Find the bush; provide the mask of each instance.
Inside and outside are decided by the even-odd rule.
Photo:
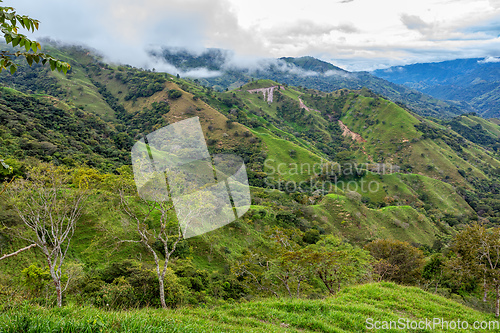
[[[382,279],[399,283],[408,284],[414,283],[419,279],[424,263],[424,256],[422,251],[405,242],[394,240],[388,240],[378,239],[366,245],[365,248],[378,261],[374,263],[375,272],[379,274]]]
[[[174,89],[170,90],[169,90],[168,94],[169,98],[174,100],[180,98],[182,96],[182,92],[178,90]]]
[[[303,237],[303,241],[306,243],[310,244],[314,244],[316,243],[321,239],[319,230],[315,229],[311,229],[306,231]]]

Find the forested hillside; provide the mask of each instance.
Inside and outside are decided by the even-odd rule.
[[[234,89],[245,83],[252,78],[259,79],[268,79],[287,84],[328,92],[345,88],[357,90],[364,87],[384,96],[392,101],[405,105],[413,111],[425,116],[432,116],[440,118],[450,117],[472,110],[467,104],[448,103],[432,97],[421,92],[417,89],[411,89],[403,85],[395,84],[390,80],[385,80],[366,72],[349,72],[331,64],[312,57],[302,57],[298,58],[288,57],[277,59],[264,59],[250,66],[236,65],[231,62],[231,53],[220,49],[208,49],[199,55],[182,49],[166,49],[161,52],[151,52],[160,61],[165,61],[182,70],[209,70],[216,71],[217,75],[198,79],[202,84],[221,91],[227,88]]]
[[[462,59],[433,63],[418,64],[396,67],[375,71],[374,74],[379,77],[395,83],[404,85],[430,95],[438,99],[454,101],[472,107],[474,111],[486,118],[500,117],[498,96],[500,80],[500,66],[496,58],[472,58],[470,59]]]
[[[160,290],[168,307],[205,304],[222,306],[216,315],[231,319],[219,329],[242,328],[254,321],[257,331],[271,327],[279,332],[278,320],[296,330],[350,330],[358,324],[333,325],[321,319],[312,328],[282,308],[335,308],[341,305],[334,300],[316,301],[335,294],[350,301],[371,293],[382,293],[385,300],[394,296],[392,289],[451,307],[450,301],[413,289],[388,284],[343,288],[362,283],[388,281],[421,287],[486,312],[494,307],[495,294],[484,303],[478,301],[484,289],[494,291],[496,280],[484,280],[474,262],[465,261],[466,246],[459,240],[465,231],[478,238],[500,225],[500,124],[469,114],[443,120],[424,116],[417,97],[415,104],[405,106],[363,86],[340,89],[308,89],[301,83],[270,75],[272,79],[232,81],[233,90],[219,91],[205,82],[129,66],[109,64],[82,47],[47,47],[48,52],[72,65],[67,74],[53,72],[41,65],[20,65],[16,74],[0,73],[0,176],[1,186],[0,215],[0,257],[30,245],[26,238],[36,239],[49,249],[55,248],[59,238],[50,235],[49,223],[33,231],[20,212],[35,215],[28,207],[38,192],[57,187],[51,195],[63,198],[54,215],[81,199],[71,241],[64,258],[60,279],[63,304],[86,305],[112,310],[162,306]],[[230,224],[202,235],[184,240],[176,231],[177,215],[171,205],[139,199],[135,186],[130,150],[137,141],[164,126],[198,116],[210,154],[235,154],[245,161],[252,201],[248,212]],[[53,275],[40,245],[0,261],[0,298],[5,305],[26,301],[46,307],[55,304]],[[18,316],[9,311],[0,316],[11,328],[45,316],[43,309],[28,309]],[[250,319],[234,313],[247,309],[246,303],[263,297],[310,299],[302,301],[265,301],[247,306],[254,309]],[[288,60],[309,70],[318,70],[315,62]],[[265,307],[276,307],[276,317],[260,316]],[[183,309],[178,318],[180,328],[192,313]],[[102,320],[103,328],[115,321],[113,311]],[[463,312],[472,318],[488,317],[463,307]],[[45,325],[59,329],[55,313]],[[226,308],[235,302],[241,303],[232,313]],[[168,239],[157,236],[173,227]],[[414,309],[404,314],[409,317],[423,313]],[[164,266],[164,286],[158,288]],[[88,316],[102,316],[91,309]],[[368,310],[353,304],[360,313]],[[186,188],[193,181],[186,176]],[[384,301],[376,307],[386,308]],[[424,307],[424,313],[435,311]],[[70,320],[67,325],[80,325]]]

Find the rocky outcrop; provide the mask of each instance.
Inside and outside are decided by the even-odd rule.
[[[283,86],[271,86],[273,87],[264,88],[260,88],[248,90],[247,91],[251,93],[263,93],[265,101],[266,99],[268,103],[272,103],[273,102],[273,98],[274,90],[280,87],[281,89],[285,89],[284,88]]]
[[[343,132],[342,135],[351,137],[354,141],[361,142],[366,142],[366,140],[362,138],[359,134],[356,133],[351,131],[343,122],[339,120],[338,122]]]
[[[310,112],[313,111],[320,113],[322,113],[318,110],[309,108],[303,103],[303,101],[299,98],[300,107],[305,109],[306,110]]]

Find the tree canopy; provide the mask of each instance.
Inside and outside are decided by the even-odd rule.
[[[7,44],[9,44],[14,47],[20,47],[20,51],[12,52],[4,50],[0,52],[0,71],[8,68],[12,75],[17,71],[17,66],[14,62],[12,57],[24,57],[30,66],[35,62],[45,64],[48,62],[52,71],[57,70],[65,73],[71,68],[68,63],[58,60],[49,55],[38,52],[42,50],[40,43],[30,39],[26,35],[19,33],[19,28],[24,28],[29,32],[33,32],[39,28],[39,21],[31,18],[25,15],[21,15],[17,14],[14,8],[1,6],[0,9],[0,29]],[[24,46],[25,51],[21,50]]]

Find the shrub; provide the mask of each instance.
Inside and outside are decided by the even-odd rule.
[[[374,265],[375,272],[380,275],[382,279],[407,284],[414,283],[419,279],[424,263],[424,256],[422,251],[405,242],[394,240],[389,240],[378,239],[364,246],[377,261]]]
[[[170,89],[172,90],[169,90],[168,94],[169,98],[174,100],[180,98],[182,96],[182,92],[178,90],[174,89]]]

